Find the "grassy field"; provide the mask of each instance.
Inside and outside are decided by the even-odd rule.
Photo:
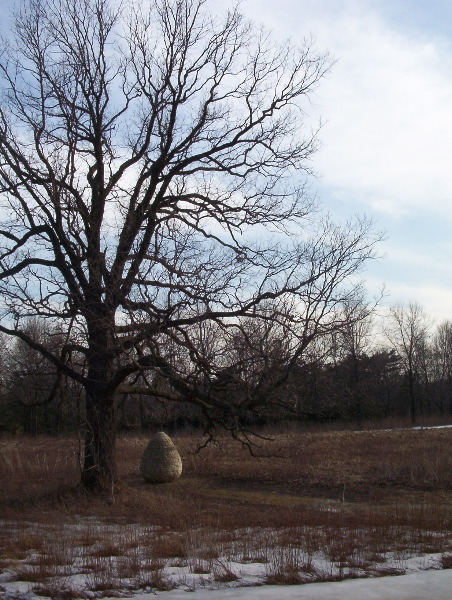
[[[184,474],[176,483],[154,486],[143,483],[137,466],[147,441],[145,437],[122,436],[118,441],[119,486],[115,494],[101,498],[90,497],[76,487],[79,470],[79,444],[77,439],[17,438],[0,440],[0,570],[28,583],[35,592],[55,598],[51,585],[57,576],[59,589],[67,587],[67,597],[78,596],[68,580],[76,571],[85,573],[85,588],[99,593],[126,586],[136,589],[166,589],[175,584],[168,575],[168,567],[185,566],[190,573],[205,573],[218,583],[239,579],[232,563],[261,562],[265,567],[265,583],[288,583],[403,572],[405,558],[440,552],[443,568],[452,567],[452,428],[435,429],[308,432],[275,433],[273,442],[260,440],[257,458],[227,437],[199,453],[194,452],[201,439],[189,435],[173,438],[184,462]],[[314,560],[320,556],[329,567],[320,571]]]

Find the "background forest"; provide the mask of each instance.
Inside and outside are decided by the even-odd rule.
[[[452,414],[452,322],[447,321],[434,327],[420,307],[415,303],[391,309],[384,320],[383,328],[376,326],[374,317],[369,316],[353,321],[324,337],[292,369],[289,376],[249,417],[243,425],[250,428],[287,421],[312,422],[359,421],[392,418],[408,418],[414,423],[427,417]],[[0,414],[0,433],[53,434],[83,430],[85,421],[83,390],[77,383],[58,375],[53,365],[22,341],[2,339]],[[231,403],[241,401],[249,391],[269,380],[277,381],[287,360],[283,333],[273,323],[245,328],[226,344],[212,326],[199,328],[198,343],[216,353],[224,351],[224,369],[216,374],[214,382],[218,396]],[[204,428],[203,414],[198,407],[173,401],[169,384],[155,375],[153,381],[140,381],[141,374],[135,384],[143,387],[143,394],[117,394],[117,431],[145,431],[163,428],[171,432]],[[63,334],[55,328],[49,329],[45,320],[31,319],[28,325],[29,335],[55,352],[64,341]],[[167,349],[174,362],[184,361],[184,356],[174,349]]]

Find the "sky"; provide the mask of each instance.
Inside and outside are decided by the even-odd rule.
[[[452,114],[452,2],[447,0],[289,0],[243,0],[241,7],[247,16],[271,29],[279,40],[290,37],[294,44],[312,34],[320,51],[328,51],[336,61],[330,73],[320,86],[313,99],[312,114],[316,119],[320,114],[324,125],[320,135],[322,147],[311,163],[318,176],[312,186],[322,204],[339,220],[358,214],[371,216],[377,229],[384,232],[385,240],[377,247],[380,258],[368,264],[363,276],[370,294],[375,294],[383,283],[386,291],[382,307],[416,301],[435,322],[452,319]]]
[[[355,214],[370,216],[386,238],[378,247],[379,258],[369,263],[363,275],[371,297],[384,285],[386,292],[382,307],[416,301],[435,322],[452,319],[452,107],[452,2],[447,0],[287,0],[241,0],[241,10],[254,21],[273,31],[275,38],[282,40],[289,36],[294,44],[312,34],[319,51],[329,51],[335,61],[333,68],[317,90],[310,108],[313,120],[321,117],[324,124],[320,137],[322,147],[313,159],[312,166],[318,175],[311,186],[322,204],[339,220],[345,220]],[[16,3],[11,0],[0,0],[0,15],[4,24],[7,11]]]

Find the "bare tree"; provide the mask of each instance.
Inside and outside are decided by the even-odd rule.
[[[358,420],[362,418],[365,384],[361,370],[363,361],[372,344],[373,313],[375,307],[367,303],[363,292],[361,296],[357,295],[351,302],[345,302],[343,308],[343,326],[332,332],[331,339],[331,348],[328,353],[333,367],[336,372],[342,371],[342,377],[347,374],[346,379],[342,388],[338,386],[331,390],[332,397],[336,396],[348,416]]]
[[[422,308],[415,302],[411,302],[407,305],[401,305],[391,308],[385,329],[386,336],[392,346],[401,358],[408,384],[409,402],[409,411],[412,422],[416,423],[417,413],[417,401],[416,386],[425,361],[425,354],[427,343],[429,327],[429,323],[426,315]]]
[[[452,321],[444,321],[437,326],[433,336],[431,352],[431,365],[432,379],[435,384],[436,400],[437,408],[442,415],[447,409],[452,414]]]
[[[257,395],[233,406],[215,395],[207,384],[225,364],[199,342],[198,325],[212,321],[219,331],[231,330],[242,319],[280,319],[294,335],[288,367],[314,338],[335,326],[335,307],[354,292],[351,278],[372,253],[374,239],[365,220],[340,228],[323,219],[317,231],[313,227],[313,205],[306,188],[309,160],[316,147],[316,135],[307,128],[304,110],[310,95],[330,65],[327,56],[316,53],[308,40],[299,48],[271,46],[266,34],[247,23],[235,8],[218,18],[208,16],[204,0],[153,0],[145,10],[132,1],[94,0],[26,0],[16,14],[13,40],[1,52],[0,189],[3,204],[0,249],[2,309],[1,331],[22,339],[85,389],[87,425],[82,483],[89,488],[111,488],[115,478],[115,393],[133,393],[138,373],[150,393],[160,393],[151,387],[154,372],[167,381],[166,399],[197,404],[210,425],[222,414],[226,426],[236,433],[239,414],[258,401]],[[25,333],[24,319],[34,315],[61,323],[67,340],[56,354]]]

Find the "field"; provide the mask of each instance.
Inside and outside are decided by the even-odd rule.
[[[312,432],[302,429],[271,435],[273,441],[260,440],[257,458],[228,438],[220,437],[218,445],[194,452],[201,439],[184,434],[173,438],[184,460],[183,478],[172,484],[154,486],[143,483],[137,466],[148,439],[129,436],[118,438],[119,485],[115,493],[101,498],[91,497],[76,487],[80,452],[78,439],[18,438],[0,440],[0,589],[33,593],[54,598],[97,597],[114,593],[223,586],[302,583],[401,574],[417,568],[452,568],[452,428]]]

